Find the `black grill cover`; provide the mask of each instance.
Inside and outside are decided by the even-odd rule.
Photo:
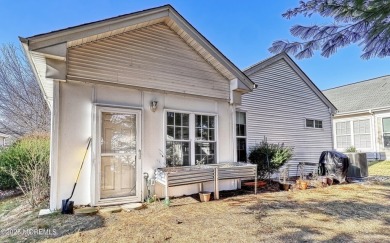
[[[349,162],[349,158],[345,155],[343,153],[332,151],[323,151],[321,154],[319,161],[319,175],[322,176],[331,176],[340,183],[342,183],[346,181],[347,171],[348,173]]]

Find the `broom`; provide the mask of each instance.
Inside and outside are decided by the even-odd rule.
[[[79,178],[81,170],[83,166],[87,153],[91,143],[91,136],[88,140],[88,144],[82,161],[77,177],[73,187],[72,193],[68,199],[63,199],[62,202],[62,208],[61,213],[64,214],[73,214],[73,209],[74,201],[70,201],[73,195]]]

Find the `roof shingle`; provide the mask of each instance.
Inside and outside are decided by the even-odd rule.
[[[336,106],[339,112],[350,112],[355,111],[366,110],[390,106],[390,75],[380,77],[350,84],[325,90],[323,92],[328,99]]]

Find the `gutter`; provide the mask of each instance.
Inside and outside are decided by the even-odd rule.
[[[390,106],[384,106],[386,107],[381,107],[369,109],[358,110],[354,111],[344,112],[336,113],[335,116],[343,116],[350,115],[367,114],[371,114],[375,112],[382,111],[390,110]]]

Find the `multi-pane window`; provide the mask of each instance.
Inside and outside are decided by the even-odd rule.
[[[383,125],[383,133],[384,147],[390,147],[390,118],[384,118],[382,119]]]
[[[336,142],[337,148],[347,148],[351,146],[351,131],[350,122],[348,121],[344,122],[337,122],[336,125]]]
[[[217,144],[216,137],[216,116],[205,115],[173,112],[167,112],[166,133],[166,166],[185,166],[195,164],[208,164],[216,162],[216,148]]]
[[[305,125],[306,127],[315,128],[323,128],[322,120],[306,119]]]
[[[173,166],[190,165],[190,137],[189,133],[190,129],[189,120],[189,114],[172,112],[167,112],[167,121],[166,154],[166,160],[167,166]]]
[[[208,164],[215,163],[216,140],[215,139],[215,116],[199,115],[195,115],[195,158],[196,164]]]
[[[246,113],[244,112],[236,112],[236,133],[237,159],[238,162],[245,162],[247,161],[246,148]]]
[[[370,148],[371,146],[371,142],[370,125],[370,121],[371,120],[367,119],[365,120],[361,120],[353,121],[353,126],[354,142],[354,146],[357,148]]]

